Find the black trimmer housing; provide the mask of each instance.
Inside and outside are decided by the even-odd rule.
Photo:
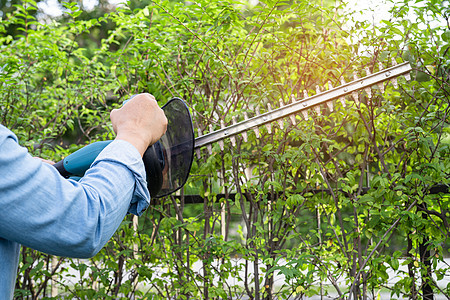
[[[143,157],[147,178],[148,189],[152,198],[159,198],[170,194],[180,189],[186,182],[189,175],[192,164],[194,153],[194,146],[195,140],[192,119],[188,107],[182,99],[178,98],[173,98],[161,108],[164,110],[168,123],[166,132],[159,141],[147,149]]]

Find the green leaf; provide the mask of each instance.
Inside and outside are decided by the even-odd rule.
[[[446,30],[441,36],[443,40],[444,41],[448,43],[450,43],[450,30]]]

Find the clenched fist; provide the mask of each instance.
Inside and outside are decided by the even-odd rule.
[[[154,97],[150,94],[144,93],[135,96],[125,104],[122,108],[113,110],[110,115],[111,121],[118,140],[125,140],[135,146],[142,156],[148,147],[157,142],[165,132],[167,128],[167,119],[163,111],[158,105]]]

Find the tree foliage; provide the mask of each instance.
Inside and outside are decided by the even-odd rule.
[[[449,243],[449,195],[444,193],[432,193],[431,187],[440,184],[448,187],[450,159],[449,12],[445,2],[416,0],[417,5],[393,4],[390,18],[377,25],[367,21],[350,24],[351,15],[344,13],[345,4],[308,1],[261,1],[256,5],[231,1],[161,1],[130,3],[102,15],[87,16],[76,2],[65,3],[65,16],[43,24],[35,19],[35,1],[25,1],[3,17],[0,26],[0,89],[1,123],[13,130],[34,155],[57,160],[89,142],[113,138],[107,113],[134,93],[151,92],[162,104],[175,95],[185,99],[192,112],[195,130],[201,134],[290,103],[348,81],[408,60],[413,68],[410,81],[398,78],[398,87],[386,82],[367,91],[359,91],[357,102],[351,95],[333,102],[333,107],[323,106],[237,137],[235,145],[228,140],[201,151],[194,163],[190,179],[182,193],[154,203],[137,224],[128,216],[118,232],[98,255],[88,260],[56,258],[28,249],[23,249],[16,291],[17,298],[38,298],[61,299],[68,297],[87,299],[190,299],[209,298],[292,299],[327,294],[342,298],[373,299],[383,291],[394,297],[426,298],[429,291],[450,296],[450,285],[443,285],[449,271],[444,262]],[[187,204],[189,194],[201,195],[203,204]],[[12,35],[6,31],[13,24],[24,29],[20,35]],[[59,287],[59,296],[50,297],[50,282]],[[411,13],[419,17],[419,23],[408,20]]]

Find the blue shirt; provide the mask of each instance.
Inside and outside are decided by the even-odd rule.
[[[19,145],[16,136],[9,130],[0,124],[0,299],[12,299],[19,258],[20,244],[50,254],[61,256],[83,258],[92,257],[104,246],[118,228],[127,212],[139,215],[147,208],[150,198],[145,177],[145,170],[142,159],[136,148],[126,141],[117,140],[109,144],[100,154],[80,181],[65,179],[50,165],[32,157],[27,150]]]

